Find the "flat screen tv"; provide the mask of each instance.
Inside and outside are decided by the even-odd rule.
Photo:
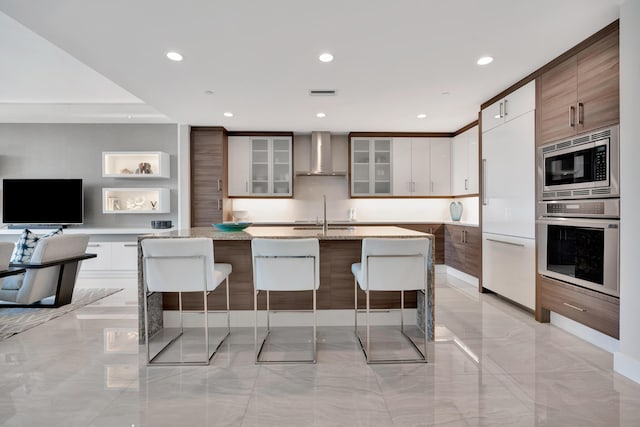
[[[2,220],[5,224],[20,224],[41,225],[58,224],[63,225],[83,223],[84,204],[83,197],[83,184],[82,179],[3,179],[2,193],[3,197],[2,210],[3,215]]]

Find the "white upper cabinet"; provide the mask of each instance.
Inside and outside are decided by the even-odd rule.
[[[451,191],[450,184],[450,138],[393,138],[393,196],[424,196],[449,195]]]
[[[430,168],[429,166],[430,181],[428,190],[430,195],[435,196],[446,196],[451,195],[451,138],[430,138],[429,148],[430,146]]]
[[[479,172],[478,165],[479,160],[478,137],[478,126],[474,127],[454,137],[452,141],[451,180],[451,190],[452,195],[459,195],[478,194],[478,188]]]
[[[292,195],[292,138],[288,136],[254,136],[250,137],[229,137],[228,160],[228,174],[229,196],[242,197],[288,197]]]
[[[249,137],[240,136],[238,137],[228,137],[228,190],[229,196],[250,196],[249,183],[251,179],[251,141]]]
[[[531,82],[500,100],[482,110],[482,131],[483,133],[499,125],[509,121],[535,109],[535,80]]]
[[[393,196],[409,196],[413,194],[412,161],[412,138],[393,138],[393,160],[394,164],[393,171]]]

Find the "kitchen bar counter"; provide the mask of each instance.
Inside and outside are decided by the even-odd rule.
[[[393,226],[358,226],[336,225],[329,226],[327,234],[323,234],[322,226],[302,225],[294,226],[251,226],[240,232],[225,232],[212,227],[199,227],[183,230],[176,230],[142,237],[206,237],[216,241],[227,241],[250,240],[255,237],[282,238],[317,238],[321,240],[361,240],[365,238],[374,238],[378,237],[395,238],[426,237],[424,233]]]
[[[230,300],[231,310],[253,310],[253,288],[251,246],[251,239],[258,237],[281,238],[318,238],[320,242],[320,285],[317,292],[317,309],[337,309],[354,310],[354,281],[351,271],[351,264],[360,262],[362,238],[404,238],[427,237],[434,243],[434,235],[394,226],[333,226],[324,235],[320,227],[303,225],[293,227],[279,226],[253,226],[239,232],[224,232],[212,227],[197,227],[189,229],[175,230],[139,236],[139,242],[144,239],[166,237],[172,238],[205,237],[213,240],[215,262],[232,263],[233,272],[230,276]],[[292,310],[309,309],[311,305],[311,291],[273,293],[270,299],[271,309],[276,310]],[[148,300],[152,332],[162,327],[162,310],[178,310],[177,294],[160,295],[151,295]],[[371,307],[378,309],[399,308],[400,298],[399,292],[382,292],[372,294]],[[428,291],[426,297],[429,334],[433,339],[434,259],[435,247],[432,251],[431,269],[428,274]],[[208,305],[210,310],[221,310],[225,307],[224,285],[209,295]],[[139,311],[140,341],[144,342],[143,289],[143,271],[140,264],[139,273]],[[202,310],[202,295],[183,294],[183,305],[185,310]],[[414,292],[405,292],[405,308],[416,307],[418,295]],[[262,292],[259,299],[260,308],[265,306],[265,296]],[[364,308],[364,297],[360,292],[358,304]],[[139,264],[141,261],[141,251],[139,245]]]

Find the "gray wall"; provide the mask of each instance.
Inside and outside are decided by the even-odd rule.
[[[82,178],[84,186],[85,208],[85,227],[150,227],[151,219],[172,220],[177,223],[178,218],[177,125],[153,124],[0,124],[0,178]],[[162,151],[170,154],[170,179],[132,179],[102,178],[102,151]],[[102,203],[101,196],[103,187],[162,187],[170,189],[171,214],[102,214]]]

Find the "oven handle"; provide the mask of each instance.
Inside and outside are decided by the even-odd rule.
[[[542,225],[550,224],[555,225],[578,226],[601,228],[605,229],[610,228],[618,229],[619,227],[620,221],[616,219],[598,218],[600,219],[590,218],[579,218],[557,217],[539,217],[536,221],[537,224],[544,224]]]

